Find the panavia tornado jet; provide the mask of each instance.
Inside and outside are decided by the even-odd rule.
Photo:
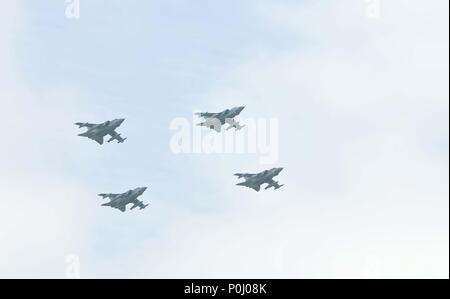
[[[203,113],[196,113],[196,115],[204,119],[204,122],[197,125],[207,127],[221,133],[222,126],[228,123],[229,127],[228,126],[227,130],[234,128],[237,130],[240,130],[245,127],[240,125],[234,118],[238,116],[246,107],[237,107],[230,109],[217,113],[211,113],[207,112]]]
[[[108,121],[101,124],[79,123],[74,124],[80,127],[78,128],[86,128],[89,130],[84,133],[77,135],[79,136],[86,137],[95,141],[101,145],[104,143],[104,137],[108,135],[111,137],[107,142],[111,142],[115,140],[119,143],[123,143],[127,138],[122,138],[120,134],[115,131],[126,119],[116,119],[111,121]]]
[[[266,190],[272,187],[276,190],[284,186],[285,185],[279,185],[279,183],[272,178],[279,175],[283,168],[272,168],[274,169],[264,171],[260,173],[256,174],[243,174],[239,173],[234,175],[240,179],[244,177],[245,181],[236,185],[240,186],[244,186],[253,189],[258,192],[259,192],[262,184],[268,184]]]
[[[147,190],[146,186],[141,188],[137,188],[133,190],[130,190],[122,194],[99,194],[103,199],[107,198],[110,199],[110,202],[102,204],[102,206],[108,206],[119,210],[125,213],[127,204],[133,204],[133,206],[129,209],[132,210],[136,208],[140,208],[140,210],[145,209],[148,205],[137,199]]]

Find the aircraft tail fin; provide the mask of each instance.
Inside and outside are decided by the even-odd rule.
[[[76,125],[80,128],[82,128],[84,125],[84,123],[75,123],[75,125]]]

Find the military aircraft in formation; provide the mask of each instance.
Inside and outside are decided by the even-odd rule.
[[[229,130],[235,128],[236,130],[240,130],[246,126],[241,126],[239,122],[237,122],[234,118],[238,116],[246,107],[236,107],[234,108],[225,110],[221,112],[217,113],[212,113],[206,112],[196,113],[196,115],[204,119],[204,122],[197,125],[201,126],[206,127],[214,130],[220,133],[223,125],[227,124],[230,126],[226,129]]]
[[[272,168],[274,169],[266,170],[257,174],[250,174],[238,173],[234,175],[240,179],[244,177],[245,181],[236,185],[243,186],[254,189],[255,191],[259,192],[262,184],[267,184],[266,190],[272,187],[276,190],[284,186],[285,185],[279,185],[279,182],[275,181],[273,178],[279,175],[284,168]]]
[[[116,119],[111,121],[107,121],[101,124],[81,123],[74,124],[80,127],[78,128],[88,128],[87,132],[77,135],[79,136],[86,137],[95,141],[101,145],[104,143],[104,137],[108,135],[112,137],[107,141],[110,142],[116,140],[120,143],[122,143],[128,138],[122,138],[121,135],[116,132],[116,129],[121,126],[125,119]]]
[[[105,122],[101,124],[81,123],[75,123],[80,128],[87,128],[87,132],[77,135],[79,136],[86,137],[95,141],[101,145],[104,143],[104,137],[108,135],[111,137],[107,142],[111,142],[115,140],[119,143],[123,143],[126,139],[116,132],[116,129],[122,125],[125,119],[116,119],[114,120]],[[221,132],[222,126],[228,124],[227,130],[234,128],[238,131],[245,127],[241,125],[234,118],[238,116],[246,107],[237,107],[217,113],[213,113],[205,112],[196,114],[205,120],[199,125]],[[137,199],[148,189],[146,187],[142,187],[119,194],[98,194],[104,199],[109,198],[110,202],[101,205],[106,206],[125,212],[127,204],[133,204],[130,210],[137,208],[145,209],[148,205]],[[256,174],[252,174],[242,173],[234,174],[240,179],[244,177],[245,181],[236,185],[243,186],[253,189],[259,193],[262,184],[267,184],[266,190],[273,187],[276,190],[284,186],[275,181],[273,178],[279,175],[283,168],[275,168]]]
[[[137,188],[133,190],[130,190],[124,193],[120,194],[99,194],[103,199],[107,198],[110,199],[110,202],[102,204],[102,206],[108,206],[119,210],[125,213],[127,204],[133,204],[133,206],[129,209],[132,210],[139,207],[141,210],[145,209],[148,205],[137,199],[147,190],[147,187],[140,187],[142,188]]]

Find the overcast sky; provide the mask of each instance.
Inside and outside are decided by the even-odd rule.
[[[80,19],[67,19],[65,1],[5,0],[0,11],[0,105],[2,132],[0,151],[0,277],[66,278],[68,255],[79,257],[81,278],[384,278],[449,277],[449,139],[448,0],[381,0],[379,8],[363,0],[148,0],[81,0]],[[259,154],[174,154],[170,149],[171,123],[176,117],[192,121],[193,110],[217,111],[240,105],[246,106],[241,118],[277,119],[278,160],[263,165]],[[100,122],[119,117],[127,119],[119,130],[128,140],[123,144],[100,145],[81,137],[73,122]],[[146,210],[124,213],[101,206],[97,193],[120,193],[139,186],[150,187],[141,199],[151,204]],[[279,179],[283,189],[258,193],[236,186],[235,172],[256,172],[273,167],[285,167]]]

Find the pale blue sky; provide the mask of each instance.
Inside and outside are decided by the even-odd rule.
[[[0,187],[8,201],[0,215],[0,235],[7,246],[0,249],[0,263],[0,277],[64,277],[66,254],[80,255],[83,277],[253,277],[448,277],[448,25],[448,1],[393,0],[382,1],[382,15],[377,20],[367,17],[363,0],[328,1],[254,0],[161,0],[143,1],[81,0],[81,20],[67,20],[64,1],[10,1],[0,13],[0,107],[5,116],[4,136],[0,154]],[[260,165],[258,155],[173,155],[170,150],[170,122],[176,117],[192,118],[193,109],[216,110],[245,104],[244,117],[274,117],[280,120],[279,161],[273,165]],[[119,130],[128,139],[125,143],[101,146],[75,135],[80,132],[72,123],[80,121],[98,122],[121,117],[128,119]],[[97,192],[122,192],[138,186],[150,186],[143,199],[151,205],[145,210],[125,214],[101,207]],[[284,189],[259,193],[235,187],[235,171],[252,172],[278,166],[287,168],[280,178]]]
[[[169,150],[169,141],[172,134],[168,129],[171,119],[179,116],[191,119],[192,111],[202,103],[195,96],[204,94],[225,75],[228,69],[238,65],[256,49],[261,48],[271,51],[299,42],[298,37],[290,38],[289,32],[275,32],[267,29],[263,18],[256,16],[248,1],[222,1],[214,4],[210,1],[86,1],[81,3],[81,20],[68,20],[63,13],[64,5],[28,3],[25,8],[26,20],[16,41],[18,61],[29,85],[36,90],[50,89],[57,85],[76,87],[83,96],[77,101],[85,115],[83,119],[67,119],[65,126],[71,126],[76,121],[99,121],[124,116],[127,120],[119,131],[130,138],[124,146],[111,144],[102,149],[87,140],[81,140],[85,154],[81,160],[79,151],[71,151],[67,148],[61,149],[61,167],[57,170],[85,185],[93,192],[90,198],[79,199],[91,203],[92,209],[98,209],[96,192],[119,192],[142,185],[150,187],[147,200],[158,200],[170,205],[177,205],[189,211],[218,213],[224,207],[218,183],[209,183],[208,175],[214,176],[221,168],[214,166],[214,159],[209,158],[211,169],[209,174],[204,174],[195,165],[202,157],[174,156]],[[99,259],[115,257],[110,247],[126,248],[118,231],[137,245],[150,234],[157,234],[160,230],[155,228],[175,219],[155,219],[156,210],[147,214],[149,220],[134,222],[130,218],[120,227],[110,226],[108,215],[111,211],[94,226],[93,247],[87,246],[87,253]],[[222,188],[234,188],[233,172],[229,172],[229,185]],[[232,169],[240,170],[240,162],[236,158]],[[212,198],[205,202],[197,198]],[[218,106],[214,104],[204,109]],[[257,164],[249,171],[257,169]]]
[[[127,132],[130,138],[130,144],[99,159],[92,159],[91,169],[87,170],[80,166],[75,153],[72,168],[67,171],[105,182],[113,182],[124,179],[123,174],[134,177],[134,173],[145,181],[155,181],[174,176],[182,161],[173,162],[173,158],[168,150],[168,141],[171,136],[167,129],[171,120],[178,116],[191,118],[191,112],[202,104],[196,97],[205,93],[226,75],[227,69],[242,62],[254,48],[263,47],[267,50],[280,48],[287,44],[298,43],[298,37],[291,39],[288,32],[272,32],[267,29],[262,18],[255,15],[248,1],[222,1],[213,5],[210,1],[128,1],[90,1],[81,5],[81,19],[70,21],[60,12],[64,6],[51,4],[27,4],[27,21],[22,30],[27,33],[17,39],[18,57],[29,84],[38,90],[52,87],[56,84],[77,86],[84,97],[80,104],[83,110],[100,120],[117,117],[124,117],[128,119],[121,130]],[[130,170],[117,170],[117,164],[132,166]],[[158,182],[169,188],[172,182]],[[112,159],[116,163],[107,165]],[[164,163],[164,169],[158,166]]]

